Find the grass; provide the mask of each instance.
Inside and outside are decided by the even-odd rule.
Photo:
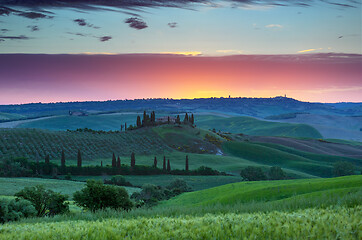
[[[349,191],[356,192],[362,188],[362,176],[356,175],[358,176],[352,176],[324,179],[303,179],[293,180],[271,181],[249,182],[242,182],[224,185],[222,186],[195,192],[186,193],[176,197],[164,203],[167,206],[194,206],[218,204],[227,205],[252,202],[269,202],[283,200],[305,194],[318,193],[325,191],[345,189],[346,190],[345,194]]]
[[[240,182],[242,177],[236,176],[188,176],[166,175],[160,175],[140,176],[128,175],[124,176],[126,180],[136,186],[141,186],[145,184],[152,184],[160,186],[166,186],[170,184],[173,180],[180,179],[186,181],[189,186],[194,190],[200,190],[214,187],[224,185],[230,183]],[[111,176],[74,176],[73,179],[77,180],[84,181],[88,179],[99,179],[101,180],[111,178]]]
[[[127,123],[127,125],[135,125],[137,116],[142,114],[129,114],[125,113],[123,114],[110,114],[100,115],[78,116],[57,116],[52,118],[24,123],[18,126],[18,128],[35,128],[51,130],[60,131],[64,131],[68,129],[73,130],[80,128],[89,128],[95,130],[102,130],[106,131],[113,130],[120,130],[122,124]]]
[[[53,179],[31,178],[0,178],[0,192],[2,196],[12,196],[16,193],[20,191],[25,187],[30,187],[38,185],[44,185],[45,188],[53,190],[53,191],[68,195],[71,199],[73,193],[80,190],[85,186],[85,182],[81,182],[62,180]],[[130,195],[131,194],[136,191],[140,191],[136,188],[126,187],[126,189]]]
[[[26,117],[23,115],[11,113],[8,113],[0,112],[0,120],[15,120],[20,119]]]
[[[338,143],[350,145],[355,146],[362,146],[362,142],[349,140],[335,139],[325,139],[325,141],[334,143]]]
[[[268,136],[280,136],[295,137],[318,138],[322,138],[322,135],[314,128],[308,125],[304,124],[296,124],[273,122],[259,120],[251,117],[233,117],[227,118],[212,116],[214,117],[208,117],[208,119],[205,117],[200,119],[196,118],[196,126],[206,129],[213,129],[220,130],[226,132],[237,133],[241,133],[249,135]]]
[[[254,162],[271,166],[278,166],[303,172],[313,175],[323,177],[332,177],[332,170],[333,166],[332,162],[320,161],[320,159],[316,159],[313,157],[326,158],[326,157],[305,153],[305,156],[297,155],[302,151],[285,151],[285,148],[281,146],[279,148],[281,149],[273,148],[276,146],[270,147],[270,145],[253,143],[247,142],[227,142],[223,144],[223,148],[228,154],[250,160]]]
[[[224,214],[215,215],[211,214],[200,217],[187,216],[173,217],[161,217],[155,216],[151,218],[144,217],[132,219],[107,219],[99,221],[70,221],[50,223],[16,223],[6,224],[0,228],[1,233],[0,239],[74,239],[145,239],[149,240],[156,239],[256,239],[260,240],[269,239],[360,239],[361,235],[360,229],[361,207],[354,208],[316,209],[299,210],[293,213],[277,212],[264,213]]]

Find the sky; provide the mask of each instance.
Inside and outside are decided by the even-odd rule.
[[[180,0],[153,1],[149,0],[79,0],[75,1],[65,0],[56,1],[46,0],[0,0],[0,104],[15,104],[20,103],[147,98],[187,98],[232,96],[237,97],[272,97],[286,94],[299,100],[317,102],[362,102],[362,75],[361,0],[353,0]]]

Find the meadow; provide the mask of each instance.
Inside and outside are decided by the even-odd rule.
[[[195,123],[199,128],[220,130],[226,132],[248,134],[246,135],[269,136],[281,136],[294,137],[317,138],[322,138],[323,136],[314,128],[308,125],[304,124],[295,124],[289,123],[271,122],[267,121],[259,120],[255,118],[242,116],[234,117],[227,117],[229,118],[214,116],[213,117],[207,116],[197,116]]]
[[[208,214],[201,217],[188,216],[170,217],[164,217],[156,216],[151,218],[143,217],[132,219],[108,219],[96,221],[70,221],[50,223],[16,223],[0,226],[0,239],[76,239],[190,239],[286,239],[361,239],[360,222],[362,208],[358,206],[354,208],[316,209],[300,210],[292,213],[284,212],[278,212],[245,214]]]

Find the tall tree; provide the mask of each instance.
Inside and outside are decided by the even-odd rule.
[[[103,161],[101,161],[101,167],[103,167]]]
[[[182,123],[180,121],[180,116],[178,115],[177,114],[176,123],[178,124]]]
[[[189,118],[187,113],[186,113],[183,121],[186,125],[189,121]]]
[[[163,171],[166,171],[166,158],[164,155],[163,162]]]
[[[61,169],[63,174],[65,174],[66,165],[65,164],[65,155],[64,150],[62,150],[61,155]]]
[[[151,114],[151,122],[154,123],[155,123],[155,114],[154,110]]]
[[[117,164],[117,168],[119,168],[120,170],[121,166],[121,160],[119,156],[118,155]]]
[[[127,123],[125,123],[125,131],[127,131]]]
[[[112,159],[112,168],[116,168],[117,163],[116,162],[116,158],[114,153],[113,152]]]
[[[185,169],[187,172],[189,169],[189,162],[188,155],[186,155]]]
[[[82,164],[82,161],[81,152],[78,148],[77,159],[77,167],[80,168],[81,168]]]
[[[170,117],[169,115],[167,120],[168,124],[170,124]]]
[[[48,153],[45,157],[45,164],[48,165],[50,164],[50,157]]]
[[[137,116],[137,122],[136,123],[138,128],[142,127],[141,120],[140,116]]]
[[[155,155],[154,160],[154,165],[153,163],[154,168],[157,168],[157,159]]]
[[[193,126],[194,122],[194,115],[192,114],[190,118],[190,122]]]
[[[171,172],[170,160],[168,158],[167,165],[167,172]]]
[[[135,158],[135,154],[133,151],[131,154],[131,167],[134,167],[135,165],[136,159]]]

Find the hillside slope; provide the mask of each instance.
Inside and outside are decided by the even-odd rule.
[[[203,120],[196,120],[197,126],[206,129],[214,129],[234,133],[241,133],[249,135],[268,136],[282,136],[295,137],[318,138],[322,138],[322,136],[317,130],[312,127],[305,124],[293,124],[273,122],[264,121],[260,120],[250,117],[232,117],[228,118],[218,117],[214,117],[213,119]]]
[[[346,177],[342,177],[326,179],[304,179],[294,180],[272,181],[250,182],[244,182],[234,183],[195,192],[185,193],[170,200],[163,203],[166,206],[203,206],[216,204],[223,205],[228,205],[255,202],[268,202],[284,200],[291,200],[300,197],[310,199],[326,194],[330,194],[345,195],[354,192],[361,192],[362,188],[362,176],[348,176]],[[362,195],[360,197],[362,200]]]

